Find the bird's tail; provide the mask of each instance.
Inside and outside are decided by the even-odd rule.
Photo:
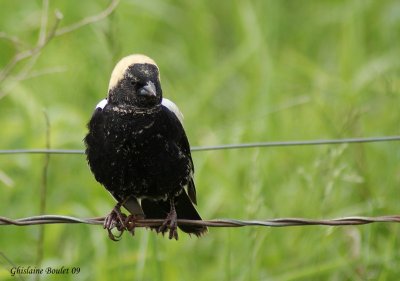
[[[184,190],[181,194],[174,198],[175,208],[177,215],[177,219],[201,220],[201,218],[190,199],[187,193]],[[163,201],[155,201],[147,199],[142,199],[141,203],[146,219],[164,219],[170,211],[171,207],[169,200]],[[207,233],[207,226],[187,225],[179,225],[178,223],[178,227],[184,232],[198,236]]]
[[[198,220],[202,220],[194,205],[191,201],[187,193],[184,190],[179,196],[175,198],[175,206],[177,214],[178,219]],[[208,231],[206,226],[192,225],[178,225],[181,230],[187,233],[191,234],[195,234],[196,236],[200,236]]]

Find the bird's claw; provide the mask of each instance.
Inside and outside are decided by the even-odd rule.
[[[109,238],[114,241],[118,241],[120,240],[122,235],[125,230],[129,230],[133,234],[132,229],[128,229],[127,226],[127,222],[129,217],[122,213],[120,208],[121,204],[118,203],[110,213],[105,219],[103,225],[103,229],[107,229]],[[120,233],[117,235],[111,232],[113,228],[116,228]]]
[[[162,225],[158,228],[157,232],[162,234],[163,235],[166,233],[168,228],[169,228],[169,239],[173,239],[178,240],[177,223],[177,214],[174,207],[171,210],[164,221]]]

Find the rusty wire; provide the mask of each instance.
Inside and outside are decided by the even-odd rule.
[[[262,220],[215,219],[198,221],[194,220],[178,220],[178,224],[183,225],[196,225],[214,227],[234,227],[253,226],[276,227],[299,226],[319,225],[325,226],[361,225],[375,223],[400,223],[400,215],[388,215],[384,216],[366,217],[360,216],[356,216],[328,219],[287,218],[282,218]],[[352,138],[324,140],[299,141],[279,142],[265,142],[211,146],[199,147],[192,147],[192,151],[198,151],[247,148],[260,147],[292,146],[338,144],[347,143],[360,143],[390,141],[400,141],[400,136],[386,136],[382,137]],[[78,218],[69,216],[57,215],[42,215],[16,219],[12,219],[4,217],[0,217],[0,226],[11,225],[23,226],[45,224],[54,224],[77,223],[97,225],[102,225],[104,221],[104,217],[85,218]],[[48,149],[16,149],[12,150],[0,150],[0,154],[39,153],[62,154],[83,154],[84,150]],[[144,219],[135,221],[135,227],[146,227],[159,226],[163,223],[163,219]]]
[[[308,226],[312,225],[327,226],[361,225],[375,223],[400,223],[400,215],[388,215],[386,216],[376,216],[372,217],[356,216],[328,219],[287,218],[282,218],[262,220],[247,220],[229,219],[195,220],[190,220],[178,219],[178,225],[196,225],[212,227],[236,227],[253,226],[276,227],[301,226]],[[103,225],[104,217],[82,218],[78,218],[69,216],[57,215],[40,215],[17,219],[12,219],[4,217],[0,217],[0,226],[11,225],[23,226],[45,224],[71,224],[76,223],[96,225]],[[143,219],[135,221],[135,227],[149,227],[160,226],[164,220],[160,219]]]

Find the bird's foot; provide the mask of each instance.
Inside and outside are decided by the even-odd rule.
[[[126,215],[121,212],[121,205],[119,202],[113,209],[110,213],[105,219],[103,224],[103,228],[107,229],[108,233],[110,239],[114,241],[119,241],[123,233],[127,228],[126,224],[128,219]],[[120,232],[118,235],[114,235],[112,232],[113,227],[114,228],[118,228],[116,229]]]
[[[157,232],[160,233],[160,232],[164,235],[167,231],[168,227],[169,229],[169,239],[173,239],[178,240],[177,223],[177,214],[175,209],[173,205],[172,205],[171,209],[163,223],[159,228]]]

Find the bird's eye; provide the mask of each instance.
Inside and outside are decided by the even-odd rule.
[[[131,79],[130,83],[133,87],[134,86],[138,83],[136,81],[132,80]]]

